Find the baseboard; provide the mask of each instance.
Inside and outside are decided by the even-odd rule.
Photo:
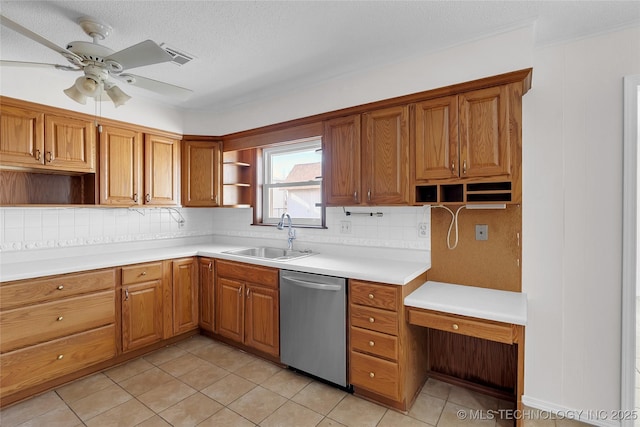
[[[566,407],[542,400],[523,395],[522,402],[526,407],[533,409],[547,412],[561,418],[576,420],[586,424],[604,427],[620,427],[622,423],[618,420],[613,420],[614,415],[611,410],[585,410]]]

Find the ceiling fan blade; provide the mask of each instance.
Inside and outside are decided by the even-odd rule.
[[[52,64],[31,62],[19,61],[14,61],[0,60],[0,66],[12,66],[27,67],[50,68],[54,68],[66,71],[81,71],[82,69],[66,65]]]
[[[149,65],[171,61],[174,58],[157,44],[151,40],[147,40],[112,54],[104,59],[114,61],[122,65],[123,69],[129,69]]]
[[[122,80],[129,84],[170,97],[177,98],[181,100],[186,100],[193,92],[192,90],[140,76],[122,73],[124,74],[112,76],[118,79]]]
[[[68,50],[58,46],[54,43],[39,35],[11,20],[3,15],[0,15],[0,23],[4,26],[13,30],[63,55],[66,58],[75,60],[78,64],[82,64],[82,60],[79,56]]]

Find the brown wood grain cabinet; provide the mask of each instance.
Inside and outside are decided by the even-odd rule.
[[[408,325],[404,311],[404,297],[421,285],[425,279],[424,274],[404,286],[400,286],[350,279],[349,284],[349,380],[353,385],[355,393],[383,404],[404,411],[409,409],[427,378],[427,365],[426,332]]]
[[[408,166],[409,158],[409,111],[408,106],[386,108],[356,115],[329,120],[325,122],[323,139],[324,167],[323,177],[325,190],[325,204],[338,206],[367,204],[380,205],[401,205],[409,203],[409,181],[410,175]]]
[[[173,306],[173,333],[176,335],[198,328],[199,321],[198,312],[199,295],[197,261],[195,257],[173,260],[172,272],[173,276],[172,286]]]
[[[0,319],[2,330],[0,337],[0,399],[3,403],[13,395],[28,387],[33,387],[112,358],[116,355],[115,268],[92,272],[72,274],[2,283],[0,287],[1,296]]]
[[[415,105],[415,180],[421,180],[473,178],[507,176],[511,174],[511,156],[508,117],[509,101],[507,84],[420,102]]]
[[[279,357],[279,273],[278,269],[222,260],[215,260],[217,299],[216,297],[216,322],[219,335],[250,348],[274,357]]]
[[[122,128],[105,125],[101,127],[100,138],[100,204],[130,206],[134,205],[165,206],[174,206],[178,204],[179,140],[159,135],[145,134],[133,128]]]
[[[211,258],[202,258],[198,258],[199,278],[199,325],[201,329],[211,332],[216,332],[215,313],[215,300],[216,296],[215,287],[215,274],[214,270],[215,260]]]
[[[24,107],[2,104],[0,108],[0,165],[31,169],[38,169],[56,171],[64,171],[74,173],[93,173],[96,169],[96,133],[94,123],[88,120],[52,114],[46,114],[41,111]]]
[[[221,158],[221,146],[220,142],[211,140],[212,141],[191,140],[185,139],[182,146],[182,205],[186,207],[215,207],[220,205],[221,201],[221,171],[222,167]]]
[[[126,352],[152,344],[161,340],[164,336],[163,309],[164,303],[163,262],[151,263],[122,267],[122,286],[120,294],[122,305],[122,349]]]

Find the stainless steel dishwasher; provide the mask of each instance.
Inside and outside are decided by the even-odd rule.
[[[291,367],[343,387],[347,387],[347,373],[346,360],[347,356],[346,329],[346,310],[347,306],[346,279],[337,277],[281,270],[280,275],[280,331],[281,361]]]

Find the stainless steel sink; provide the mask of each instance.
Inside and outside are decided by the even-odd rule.
[[[248,257],[283,261],[300,258],[315,254],[310,251],[300,251],[277,248],[269,247],[256,247],[254,248],[241,249],[225,251],[223,253]]]

